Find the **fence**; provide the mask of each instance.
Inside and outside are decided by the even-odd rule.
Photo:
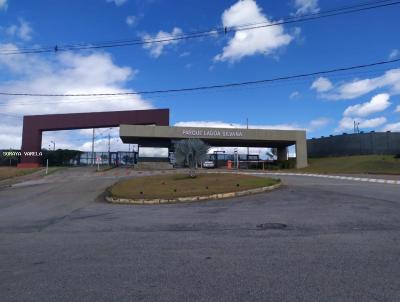
[[[370,132],[368,133],[345,134],[335,136],[323,137],[316,139],[311,139],[307,140],[307,149],[309,157],[322,157],[337,156],[360,155],[393,155],[400,154],[400,132]]]

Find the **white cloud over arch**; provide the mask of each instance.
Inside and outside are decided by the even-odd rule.
[[[293,39],[293,37],[285,32],[283,25],[277,25],[275,26],[259,28],[246,31],[236,31],[229,40],[227,45],[223,49],[222,53],[215,56],[214,61],[224,61],[235,62],[240,60],[244,57],[259,54],[270,55],[280,48],[288,45]],[[240,0],[223,12],[222,21],[224,27],[231,28],[248,24],[261,23],[266,24],[272,24],[272,21],[263,13],[261,9],[254,0]]]

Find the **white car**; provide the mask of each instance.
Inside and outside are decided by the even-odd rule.
[[[212,161],[205,161],[203,164],[203,168],[214,168],[215,166],[214,162]]]

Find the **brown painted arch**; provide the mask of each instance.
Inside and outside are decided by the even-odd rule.
[[[39,167],[41,164],[41,158],[37,156],[26,156],[24,152],[35,152],[39,153],[41,151],[42,135],[42,131],[52,131],[63,130],[84,129],[110,127],[117,127],[121,124],[142,125],[150,125],[169,126],[169,109],[153,109],[151,110],[117,111],[107,112],[74,113],[66,114],[38,115],[24,116],[23,121],[22,146],[21,147],[21,163],[17,166],[24,168]]]

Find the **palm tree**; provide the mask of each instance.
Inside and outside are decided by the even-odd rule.
[[[197,165],[201,163],[205,158],[210,147],[201,140],[199,139],[185,139],[179,141],[175,143],[175,155],[177,164],[185,165],[189,167],[189,177],[196,177],[195,172]]]

